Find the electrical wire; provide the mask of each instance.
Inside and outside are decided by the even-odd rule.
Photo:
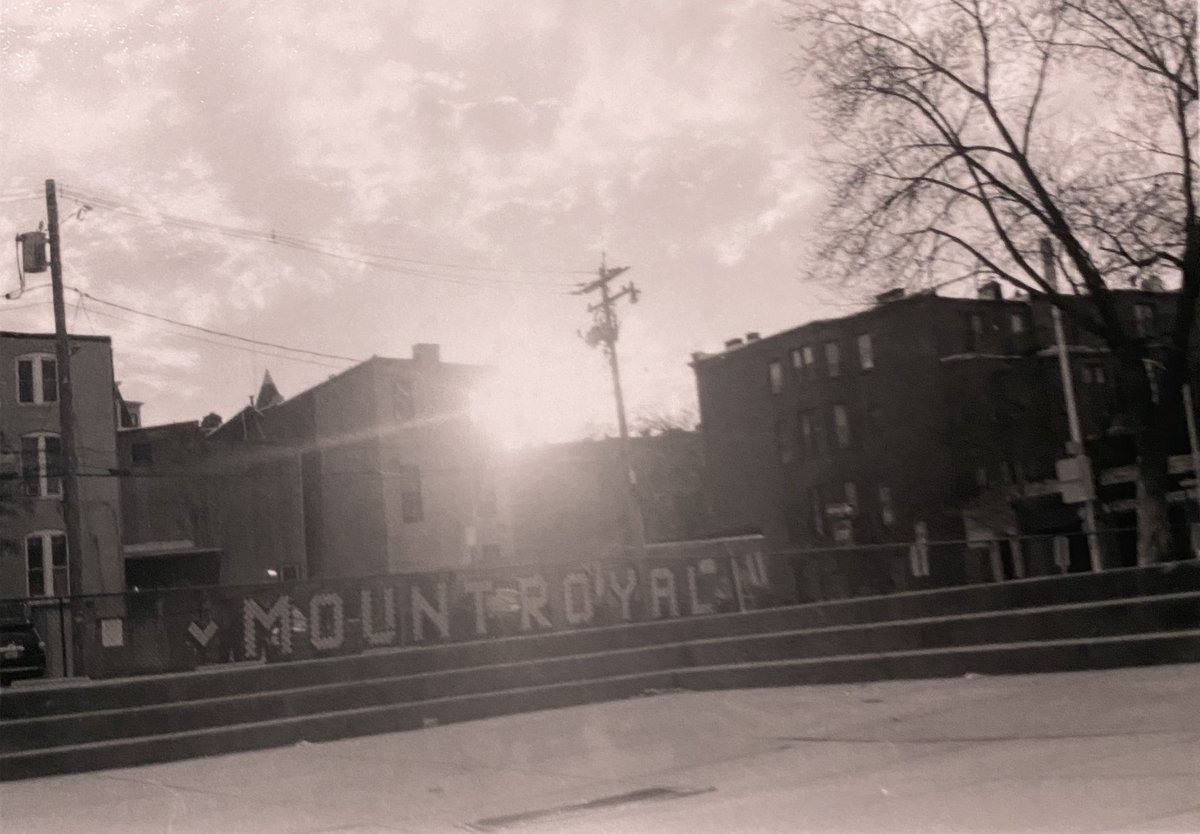
[[[138,309],[97,297],[74,287],[65,287],[87,299],[102,305],[173,325],[253,345],[302,354],[325,359],[330,359],[353,363],[358,363],[364,360],[352,357],[300,348],[250,338],[184,322]]]
[[[256,347],[248,347],[236,344],[209,339],[189,333],[185,333],[160,327],[149,326],[151,330],[180,338],[231,350],[249,353],[257,353],[264,356],[322,367],[340,370],[344,368],[345,364],[337,364],[316,359],[263,350]],[[84,311],[95,330],[99,330],[91,319],[92,314],[112,320],[134,325],[139,323],[133,319],[97,310],[93,311],[88,307],[84,306]]]
[[[470,272],[537,274],[592,274],[587,270],[556,268],[536,268],[474,265],[441,260],[425,260],[362,250],[349,250],[341,243],[274,231],[239,227],[157,212],[149,213],[119,201],[96,196],[73,188],[59,188],[63,195],[92,207],[141,219],[160,222],[199,232],[214,233],[237,239],[271,244],[356,263],[407,276],[485,288],[522,287],[561,292],[567,292],[568,284],[551,285],[545,282],[491,279],[476,275],[453,275],[428,269],[434,267]]]
[[[23,194],[13,194],[0,196],[0,204],[9,204],[28,200],[41,198],[43,195],[36,193],[25,193]]]

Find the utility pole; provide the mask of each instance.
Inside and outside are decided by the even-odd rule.
[[[1070,440],[1067,444],[1068,459],[1074,462],[1072,473],[1079,482],[1082,493],[1082,518],[1084,531],[1087,541],[1092,571],[1098,571],[1104,569],[1098,535],[1095,508],[1094,483],[1089,459],[1085,453],[1070,364],[1062,320],[1062,313],[1058,306],[1052,303],[1051,311],[1055,334],[1058,362],[1067,414]],[[1040,242],[1045,280],[1053,287],[1058,287],[1052,244],[1048,238],[1042,238]]]
[[[53,179],[47,179],[45,185],[55,336],[58,382],[59,428],[63,461],[62,484],[63,510],[67,541],[69,593],[75,595],[82,593],[82,573],[83,543],[81,529],[77,452],[71,371],[71,352],[66,322],[56,184]],[[79,656],[78,641],[74,641],[76,646],[73,655]]]
[[[644,523],[636,497],[636,475],[632,465],[629,435],[620,376],[619,362],[616,344],[619,333],[619,322],[613,306],[618,300],[627,296],[632,304],[637,303],[640,292],[631,281],[614,294],[610,292],[609,283],[629,269],[629,267],[607,267],[603,251],[597,279],[579,288],[574,294],[585,295],[599,290],[600,302],[588,305],[588,312],[593,314],[595,322],[585,337],[590,346],[601,344],[609,361],[615,398],[620,439],[620,459],[625,481],[624,498],[626,506],[626,514],[633,540],[633,546],[639,553],[644,550],[645,542]]]

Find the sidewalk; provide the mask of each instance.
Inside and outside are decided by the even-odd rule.
[[[495,831],[507,832],[944,831],[1200,831],[1200,664],[1089,672],[654,695],[627,701],[500,718],[402,733],[111,771],[0,784],[0,830],[7,832],[360,832]]]

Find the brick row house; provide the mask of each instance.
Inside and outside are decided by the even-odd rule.
[[[1063,456],[1068,430],[1049,304],[1007,298],[991,283],[975,299],[891,293],[870,309],[839,319],[813,322],[763,339],[756,334],[729,341],[721,353],[693,355],[713,509],[721,525],[759,528],[776,549],[822,548],[915,540],[964,540],[971,532],[1001,537],[1030,532],[1066,533],[1079,531],[1079,513],[1059,500],[1055,464]],[[1108,352],[1092,337],[1068,327],[1069,356],[1088,450],[1105,464],[1129,463],[1131,449]],[[1116,294],[1133,330],[1148,337],[1167,332],[1173,298],[1169,293],[1130,291]],[[1112,527],[1130,527],[1129,505],[1110,501],[1104,522]],[[1174,451],[1187,452],[1182,423]]]
[[[122,504],[128,533],[126,551],[137,558],[208,562],[192,584],[210,584],[214,571],[224,585],[304,578],[356,576],[501,563],[512,558],[512,536],[504,490],[497,485],[499,467],[496,452],[470,417],[471,396],[492,374],[486,367],[441,362],[437,345],[416,345],[411,359],[371,358],[285,401],[267,377],[255,403],[214,428],[191,422],[121,432]],[[180,577],[174,571],[146,577],[155,586]]]
[[[72,375],[78,451],[81,537],[76,554],[68,551],[62,501],[62,452],[55,344],[53,335],[0,332],[0,597],[46,597],[117,592],[124,589],[118,483],[112,474],[117,462],[117,410],[115,406],[111,341],[105,336],[72,336]],[[78,577],[78,587],[72,586],[72,573]]]

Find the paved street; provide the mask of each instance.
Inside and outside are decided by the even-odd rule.
[[[0,785],[0,815],[3,832],[413,832],[440,831],[586,832],[801,831],[1200,831],[1200,665],[1110,671],[697,693],[653,693],[639,699],[352,740]]]

